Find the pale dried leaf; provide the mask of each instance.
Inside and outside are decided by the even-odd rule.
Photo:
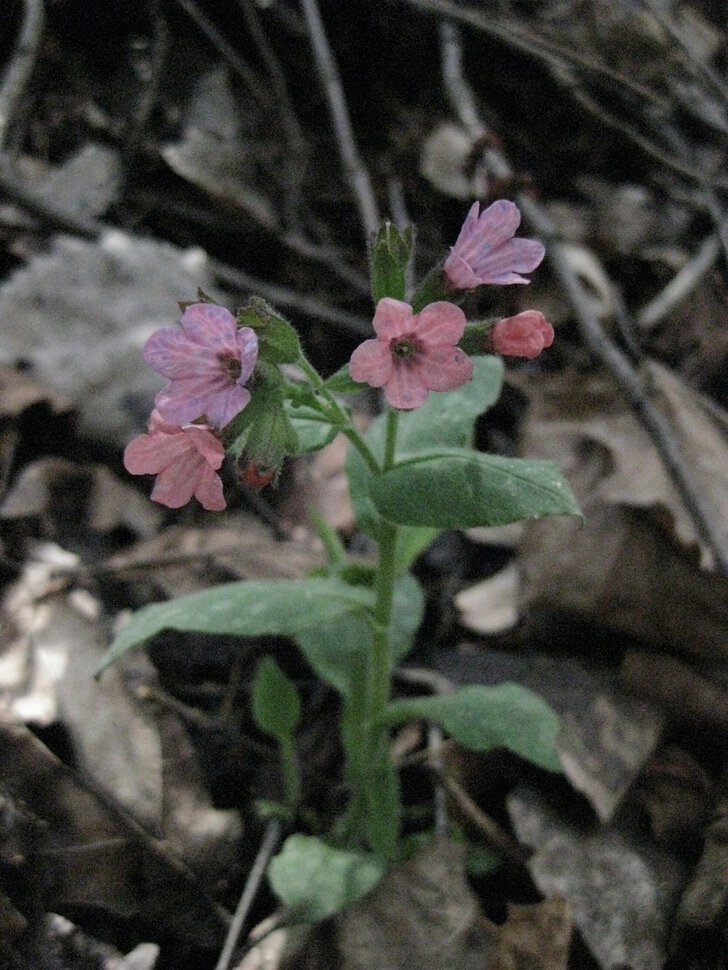
[[[92,437],[123,444],[144,426],[155,394],[165,381],[145,366],[140,354],[145,341],[158,327],[174,325],[179,313],[176,301],[194,298],[198,288],[213,289],[205,253],[198,249],[184,251],[165,243],[138,239],[116,231],[107,233],[97,243],[62,237],[55,240],[49,253],[33,257],[28,266],[15,272],[0,288],[0,362],[25,361],[35,379],[72,403],[79,412],[81,430]]]
[[[267,227],[274,228],[277,223],[276,214],[270,202],[254,188],[254,160],[253,149],[257,149],[255,133],[247,130],[241,118],[239,104],[231,93],[227,69],[223,66],[215,66],[199,80],[187,110],[185,131],[179,141],[165,145],[161,150],[162,156],[175,173],[215,197],[236,205]]]
[[[594,831],[582,831],[562,821],[534,792],[519,789],[508,798],[508,805],[513,825],[520,840],[535,850],[527,866],[539,890],[546,896],[558,894],[569,900],[575,923],[596,960],[604,970],[623,963],[635,970],[663,970],[674,910],[685,873],[683,865],[662,851],[646,845],[638,835],[629,835],[613,828]]]
[[[440,123],[427,137],[422,147],[420,162],[420,174],[437,190],[456,199],[469,200],[487,195],[488,181],[482,166],[473,166],[473,160],[479,149],[471,135],[461,127],[450,122]]]
[[[519,616],[519,575],[517,566],[513,564],[490,577],[458,593],[455,598],[455,604],[460,612],[460,623],[466,628],[474,632],[485,634],[492,634],[508,630],[517,624]]]
[[[658,742],[664,720],[652,705],[631,696],[620,688],[615,671],[598,668],[572,658],[554,658],[544,654],[529,654],[521,656],[491,648],[484,652],[465,648],[439,654],[437,669],[457,685],[482,684],[490,686],[507,681],[518,683],[542,696],[561,718],[564,728],[557,740],[559,755],[565,774],[573,786],[585,795],[600,820],[606,821],[613,817]]]

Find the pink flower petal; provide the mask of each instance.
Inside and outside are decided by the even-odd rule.
[[[372,339],[363,342],[352,354],[349,367],[351,377],[354,381],[366,383],[373,387],[381,387],[390,380],[393,370],[393,360],[388,340]]]
[[[237,324],[233,315],[225,308],[214,304],[204,303],[196,303],[186,308],[180,321],[180,326],[188,338],[194,342],[208,348],[215,353],[236,353],[236,344]]]
[[[178,379],[204,375],[220,370],[219,358],[214,351],[193,342],[179,330],[175,328],[162,328],[150,336],[144,347],[143,356],[149,366],[169,379]]]
[[[174,380],[155,396],[155,407],[165,420],[174,421],[180,424],[186,424],[205,416],[211,425],[222,428],[248,404],[250,399],[250,392],[239,384],[229,384],[221,374],[213,378],[202,377]]]
[[[539,241],[513,238],[520,223],[520,213],[514,204],[506,200],[498,200],[477,216],[478,202],[471,207],[462,229],[444,265],[444,273],[450,285],[455,289],[463,290],[486,284],[503,285],[528,282],[520,273],[530,272],[538,266],[544,255],[544,247]]]
[[[241,374],[237,381],[242,384],[248,381],[256,365],[258,356],[258,340],[254,330],[249,327],[237,328],[236,336],[237,352],[235,356],[240,359],[241,369]]]
[[[379,338],[388,339],[399,337],[410,330],[413,314],[412,307],[407,303],[387,297],[380,300],[377,305],[373,320],[373,327]]]
[[[203,507],[210,511],[221,511],[225,509],[226,505],[223,493],[222,481],[211,467],[204,465],[199,475],[194,490],[194,495]]]
[[[187,426],[184,430],[189,440],[208,466],[214,470],[218,470],[222,466],[225,456],[224,448],[220,440],[215,437],[205,426]]]
[[[179,453],[179,442],[176,435],[164,434],[141,435],[132,440],[126,447],[123,460],[125,469],[132,474],[157,474],[170,464],[175,461]]]
[[[415,323],[414,332],[419,339],[425,343],[439,344],[443,343],[454,344],[462,337],[466,324],[465,315],[461,309],[454,304],[444,301],[439,301],[426,306],[414,319]]]
[[[178,508],[186,504],[193,496],[201,468],[202,460],[193,448],[188,448],[178,455],[178,459],[158,474],[151,495],[151,499],[170,508]]]
[[[392,375],[385,387],[385,397],[390,406],[404,410],[410,410],[420,407],[426,400],[429,394],[429,389],[422,382],[419,369],[409,361],[396,361],[394,366]]]
[[[473,372],[473,361],[459,347],[449,346],[432,347],[423,355],[422,360],[417,362],[418,375],[424,385],[433,391],[444,391],[453,390],[465,384],[471,380]]]

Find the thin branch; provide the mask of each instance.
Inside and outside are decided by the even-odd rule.
[[[340,330],[358,337],[371,335],[371,321],[334,307],[315,298],[303,295],[292,289],[254,277],[242,271],[213,260],[212,270],[219,279],[239,290],[263,295],[278,307],[294,309],[303,314],[331,323]]]
[[[256,5],[250,0],[236,0],[257,50],[262,57],[273,92],[287,147],[286,164],[292,175],[288,180],[284,210],[287,224],[300,230],[300,190],[309,151],[307,143],[290,95],[287,78],[261,24]]]
[[[705,239],[694,256],[681,268],[664,288],[649,302],[640,309],[636,316],[638,325],[644,330],[651,330],[675,308],[688,297],[716,263],[720,252],[720,246],[717,236],[713,234]]]
[[[19,37],[13,53],[10,65],[0,86],[0,149],[7,149],[10,130],[36,61],[43,33],[45,19],[43,0],[24,0],[25,14]]]
[[[219,52],[228,64],[243,81],[251,94],[263,107],[271,107],[271,98],[261,80],[252,70],[246,62],[226,39],[205,13],[194,0],[175,0],[195,23]]]
[[[247,879],[232,921],[222,951],[214,970],[227,970],[233,957],[242,928],[257,894],[264,876],[271,857],[281,839],[281,823],[274,819],[269,822],[259,849]]]
[[[358,205],[360,218],[368,240],[378,229],[381,221],[375,196],[368,173],[360,156],[355,140],[347,104],[337,66],[331,50],[316,0],[300,0],[306,22],[318,72],[325,91],[339,151],[346,175]]]

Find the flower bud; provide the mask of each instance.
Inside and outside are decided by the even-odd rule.
[[[554,330],[540,311],[528,310],[511,317],[500,320],[492,327],[489,336],[491,351],[497,354],[530,358],[536,358],[543,349],[550,346],[554,339]]]

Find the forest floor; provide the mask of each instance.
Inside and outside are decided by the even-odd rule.
[[[728,48],[722,3],[576,0],[322,0],[317,33],[314,0],[5,0],[0,11],[0,390],[0,966],[9,970],[144,970],[305,967],[527,970],[716,970],[728,966],[728,172]],[[524,234],[544,240],[548,256],[528,287],[506,287],[473,303],[476,312],[506,315],[536,306],[554,326],[557,340],[538,360],[508,362],[503,396],[477,424],[478,448],[557,461],[581,503],[585,519],[443,533],[414,565],[427,600],[426,619],[396,687],[518,683],[540,694],[563,719],[562,776],[541,771],[502,751],[476,756],[446,742],[428,764],[426,727],[393,738],[409,809],[437,817],[444,835],[387,875],[371,896],[319,927],[287,927],[263,879],[230,955],[221,957],[234,911],[270,828],[256,806],[279,795],[275,752],[252,723],[249,687],[260,656],[272,652],[305,694],[308,718],[297,740],[311,811],[321,809],[340,776],[336,697],[284,640],[163,634],[94,680],[99,661],[130,610],[236,579],[301,577],[324,560],[309,509],[327,517],[351,551],[366,553],[347,494],[344,442],[286,464],[277,487],[255,492],[225,472],[226,511],[170,510],[149,502],[149,480],[132,479],[121,465],[124,445],[144,428],[159,381],[140,359],[143,342],[201,290],[230,309],[259,294],[295,324],[315,366],[333,374],[372,331],[366,243],[372,218],[416,225],[416,275],[447,253],[472,202],[510,198],[522,208]],[[363,427],[377,402],[356,401]],[[355,155],[344,158],[350,124]],[[339,72],[325,70],[327,47]]]

